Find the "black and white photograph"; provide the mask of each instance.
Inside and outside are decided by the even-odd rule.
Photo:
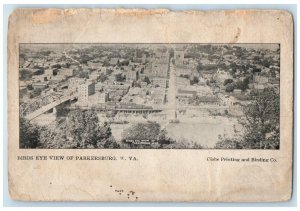
[[[280,150],[280,127],[279,123],[280,105],[279,89],[280,81],[280,45],[276,43],[246,43],[240,44],[204,43],[56,43],[20,43],[19,48],[19,148],[24,149],[195,149],[263,149]]]

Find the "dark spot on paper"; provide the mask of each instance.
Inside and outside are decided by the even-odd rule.
[[[232,41],[228,43],[232,44],[237,43],[241,34],[241,30],[238,26],[237,31]]]

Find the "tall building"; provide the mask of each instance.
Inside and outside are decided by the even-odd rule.
[[[180,64],[178,65],[183,64],[184,60],[184,55],[185,53],[183,49],[175,49],[174,54],[175,62],[176,66],[178,64]]]
[[[78,88],[78,104],[81,106],[88,106],[88,97],[93,94],[95,93],[95,83],[87,82],[88,83],[81,84]]]

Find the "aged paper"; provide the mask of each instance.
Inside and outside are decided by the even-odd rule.
[[[246,202],[285,201],[290,199],[292,192],[293,67],[293,18],[287,11],[271,10],[187,11],[177,12],[161,9],[157,10],[123,9],[110,10],[98,9],[18,9],[12,13],[9,19],[8,42],[8,166],[9,190],[11,199],[29,201],[190,201],[213,202]]]

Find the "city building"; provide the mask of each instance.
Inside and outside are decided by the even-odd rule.
[[[234,89],[233,92],[235,94],[241,94],[242,90],[240,89]]]
[[[67,77],[70,77],[74,75],[74,69],[68,68],[62,68],[64,69],[60,69],[59,74],[59,75],[63,75]]]
[[[27,94],[27,84],[25,82],[21,81],[20,80],[19,94],[20,98],[21,98]]]
[[[199,105],[218,105],[220,103],[219,99],[215,96],[199,96],[197,100],[198,100]]]
[[[102,90],[103,90],[104,84],[100,82],[99,82],[95,84],[95,91],[98,92]]]
[[[176,85],[181,86],[189,86],[190,84],[190,80],[186,78],[182,77],[177,77],[176,80]]]
[[[197,92],[195,91],[185,90],[179,89],[176,96],[178,98],[194,98],[197,94]]]
[[[100,76],[100,73],[96,72],[98,71],[94,71],[89,75],[89,79],[93,80],[97,80]]]
[[[64,80],[66,80],[67,77],[64,75],[57,75],[55,76],[54,76],[47,80],[54,82],[52,83],[58,83]]]
[[[158,88],[155,89],[154,88],[152,94],[151,92],[151,97],[153,100],[155,104],[163,104],[165,101],[165,94],[163,90],[164,89]]]
[[[147,87],[148,83],[143,81],[141,83],[140,81],[141,88],[143,88]]]
[[[132,70],[133,71],[128,71],[124,73],[126,78],[126,81],[130,80],[128,81],[134,81],[138,79],[138,71]]]
[[[254,74],[256,75],[253,75],[253,82],[259,84],[264,84],[268,83],[269,80],[268,77],[262,76],[258,74]]]
[[[106,103],[107,102],[109,98],[109,94],[107,93],[99,93],[98,96],[98,103]]]
[[[46,69],[45,71],[44,69],[44,74],[48,77],[49,77],[53,76],[53,69]]]
[[[174,52],[175,64],[178,65],[182,65],[184,61],[184,56],[185,52],[184,49],[178,48],[176,48]]]
[[[158,86],[162,88],[166,88],[167,79],[163,78],[156,77],[151,79],[151,84],[154,86]]]
[[[148,76],[149,78],[158,77],[162,77],[166,78],[168,77],[168,73],[169,65],[168,63],[156,63],[150,62],[146,67],[144,71],[144,75]]]
[[[74,78],[70,78],[68,81],[68,88],[70,91],[74,91],[73,92],[78,90],[78,86],[84,83],[85,83],[85,79],[81,78],[73,77]]]
[[[93,94],[95,93],[95,83],[87,82],[86,83],[79,85],[78,90],[78,104],[81,106],[88,106],[88,97]]]
[[[154,63],[161,64],[168,64],[169,62],[170,56],[169,52],[156,52],[155,56],[152,58],[152,62]]]
[[[111,58],[109,62],[110,64],[110,65],[114,66],[118,64],[119,60],[118,58]]]
[[[33,83],[32,86],[34,89],[43,89],[47,87],[48,86],[48,82],[39,82],[37,83]]]
[[[146,63],[147,56],[145,55],[147,54],[143,54],[142,57],[142,63]]]

